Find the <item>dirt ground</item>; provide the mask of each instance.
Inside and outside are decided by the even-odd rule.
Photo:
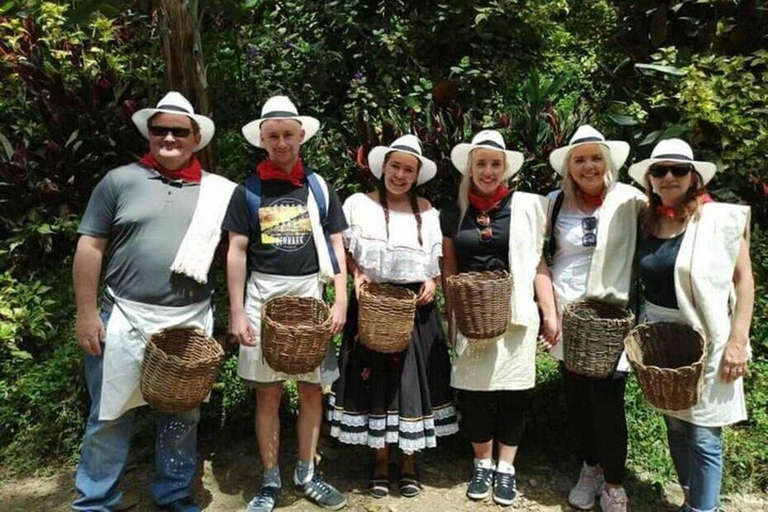
[[[490,500],[478,503],[468,501],[464,496],[471,466],[471,454],[467,444],[455,436],[440,443],[438,449],[430,450],[418,458],[424,490],[419,497],[412,499],[398,497],[394,484],[392,496],[378,501],[366,495],[368,450],[358,447],[342,447],[333,459],[328,455],[319,466],[325,477],[348,495],[348,510],[369,512],[503,510]],[[246,504],[258,489],[261,471],[253,438],[247,434],[220,435],[201,439],[198,478],[194,488],[194,497],[207,512],[244,511]],[[540,455],[522,450],[517,461],[519,495],[510,510],[541,511],[572,511],[565,498],[579,469],[570,457],[556,464],[541,459]],[[26,512],[33,511],[65,511],[73,498],[73,466],[51,469],[46,476],[31,478],[13,478],[0,481],[0,511]],[[130,510],[138,512],[156,511],[148,492],[152,469],[151,443],[135,442],[131,459],[120,486],[136,504]],[[633,478],[627,484],[631,510],[635,512],[676,511],[682,501],[678,486],[671,485],[662,493],[644,481]],[[292,432],[284,432],[281,465],[284,490],[278,504],[278,510],[322,510],[293,494],[289,484],[293,468],[295,447]],[[724,499],[724,511],[768,511],[768,496],[729,496]]]

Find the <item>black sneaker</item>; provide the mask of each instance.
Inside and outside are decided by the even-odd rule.
[[[488,497],[491,491],[491,486],[494,479],[494,468],[484,468],[476,466],[473,471],[472,477],[466,493],[468,498],[474,500],[482,500]]]
[[[280,488],[275,486],[269,485],[271,486],[263,486],[260,491],[249,503],[245,512],[270,512],[274,509],[280,493]]]
[[[332,510],[337,510],[343,508],[347,503],[346,496],[334,487],[321,479],[316,472],[308,483],[295,485],[298,494],[321,507]]]
[[[504,506],[508,506],[512,504],[517,494],[515,476],[514,474],[497,472],[496,471],[493,492],[493,500],[498,504]]]

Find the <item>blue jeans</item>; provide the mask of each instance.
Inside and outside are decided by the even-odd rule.
[[[674,463],[680,484],[686,491],[688,498],[687,505],[692,512],[706,512],[718,510],[723,466],[723,448],[720,427],[706,427],[694,425],[688,422],[664,415],[667,428],[667,433],[670,453]]]
[[[74,511],[105,512],[112,510],[120,503],[121,493],[117,491],[117,485],[125,467],[129,450],[132,424],[136,409],[129,410],[115,420],[102,421],[98,419],[101,399],[103,351],[101,356],[85,355],[84,365],[86,381],[91,401],[89,416],[84,435],[80,460],[77,468],[75,484],[78,496],[71,506]],[[200,409],[174,414],[158,414],[155,448],[155,473],[149,489],[156,504],[164,505],[189,496],[197,464],[197,427],[200,417]],[[189,512],[199,512],[199,507],[189,507]],[[102,320],[106,326],[108,315],[102,313]]]

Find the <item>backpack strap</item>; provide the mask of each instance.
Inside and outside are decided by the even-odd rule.
[[[561,189],[557,196],[554,203],[550,220],[550,235],[547,253],[548,253],[551,262],[554,257],[556,250],[556,240],[554,232],[557,218],[562,207],[564,199],[564,193]]]

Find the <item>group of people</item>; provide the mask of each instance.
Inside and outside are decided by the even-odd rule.
[[[320,121],[300,114],[287,96],[273,96],[264,105],[260,117],[242,128],[245,139],[268,154],[240,186],[203,170],[195,154],[213,138],[214,124],[173,91],[153,107],[138,111],[132,119],[150,146],[140,161],[109,171],[94,190],[80,226],[73,270],[77,308],[76,336],[85,353],[85,372],[91,404],[76,481],[74,510],[107,511],[120,507],[119,479],[126,464],[134,409],[144,404],[139,387],[140,366],[146,337],[168,326],[193,325],[212,332],[210,268],[223,230],[228,238],[226,257],[230,336],[240,345],[238,374],[256,394],[255,427],[263,471],[262,487],[247,505],[247,512],[273,511],[283,486],[278,464],[282,383],[293,379],[298,385],[298,457],[292,479],[297,493],[318,505],[334,510],[346,506],[346,495],[318,475],[314,463],[323,416],[323,392],[329,391],[327,415],[331,436],[343,442],[372,448],[368,492],[375,499],[389,495],[394,480],[402,497],[416,497],[422,489],[414,453],[436,446],[437,438],[464,430],[475,456],[466,497],[510,506],[517,495],[515,457],[524,428],[524,410],[534,384],[537,340],[562,361],[562,306],[583,297],[626,306],[640,276],[646,321],[673,321],[696,327],[708,341],[700,402],[684,411],[664,411],[670,451],[685,496],[684,511],[710,511],[718,509],[722,466],[721,427],[747,419],[742,379],[749,356],[749,331],[754,293],[748,247],[749,207],[713,202],[704,189],[717,170],[715,164],[695,160],[690,146],[679,138],[658,142],[650,158],[632,164],[628,173],[641,188],[616,182],[630,152],[627,142],[609,140],[589,125],[580,126],[568,144],[550,153],[551,168],[562,178],[560,188],[546,196],[509,190],[507,181],[523,168],[525,155],[508,149],[499,131],[484,130],[452,149],[451,163],[462,176],[455,202],[439,211],[415,191],[438,174],[437,164],[423,155],[418,137],[409,134],[370,151],[367,162],[379,185],[371,192],[353,194],[342,205],[335,191],[302,160],[301,146],[318,132]],[[578,509],[592,509],[598,498],[603,512],[628,510],[624,484],[628,437],[623,398],[630,365],[623,354],[614,373],[606,379],[573,374],[561,363],[570,426],[582,471],[567,500]],[[282,294],[322,299],[325,285],[333,285],[332,332],[344,334],[338,355],[331,344],[321,364],[312,372],[294,376],[276,371],[264,360],[260,341],[263,304]],[[445,324],[434,302],[438,287],[456,273],[505,269],[512,277],[511,318],[506,332],[496,339],[471,340]],[[200,511],[190,494],[196,467],[196,439],[199,409],[173,414],[158,413],[152,498],[162,511]],[[359,295],[365,283],[389,283],[413,291],[416,303],[411,342],[406,350],[389,355],[368,349],[358,338]],[[389,474],[395,454],[399,470],[396,480]],[[455,314],[446,296],[449,326]],[[105,290],[97,297],[103,265]],[[353,293],[347,294],[348,274],[352,276]]]

